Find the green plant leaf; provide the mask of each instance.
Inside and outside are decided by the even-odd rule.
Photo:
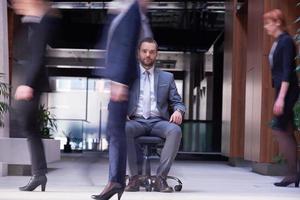
[[[279,154],[279,155],[273,157],[273,163],[282,164],[286,162],[286,161],[283,156],[284,155]]]
[[[0,127],[4,127],[4,122],[3,121],[4,115],[9,109],[9,105],[5,102],[0,102]]]
[[[298,130],[299,128],[300,130],[300,100],[298,100],[295,105],[293,109],[294,113],[294,123]]]
[[[40,129],[40,133],[42,138],[46,138],[48,139],[52,138],[51,131],[57,131],[57,127],[56,120],[54,115],[51,115],[51,112],[44,106],[46,105],[41,105],[39,106],[38,121]]]
[[[1,96],[7,99],[8,97],[9,99],[9,90],[10,88],[8,84],[0,81],[0,96]]]
[[[4,82],[2,81],[4,80],[0,80],[0,97],[5,98],[3,99],[8,99],[10,96],[10,88],[11,88],[9,84]],[[0,127],[3,127],[4,125],[3,119],[5,114],[9,111],[10,107],[8,103],[4,101],[5,102],[1,101],[0,104]],[[6,76],[4,73],[0,73],[0,79]]]

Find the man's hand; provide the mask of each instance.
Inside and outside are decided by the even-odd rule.
[[[273,109],[273,113],[275,116],[279,116],[283,114],[284,104],[284,99],[279,97],[278,97],[275,102]]]
[[[179,111],[175,111],[171,116],[169,122],[172,122],[179,125],[182,123],[182,116],[180,112]]]
[[[128,99],[128,86],[126,85],[115,82],[111,82],[111,100],[116,102],[127,101]]]
[[[34,92],[33,88],[30,87],[25,85],[21,85],[17,87],[15,94],[15,99],[18,100],[26,100],[28,101],[32,99],[33,97],[33,92]]]

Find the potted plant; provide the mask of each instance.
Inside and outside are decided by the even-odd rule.
[[[39,129],[44,145],[47,161],[48,162],[52,162],[60,159],[60,142],[59,140],[55,140],[52,135],[51,132],[56,132],[57,130],[57,121],[54,116],[44,104],[39,106],[38,114],[38,118],[37,120],[39,125]]]
[[[39,108],[38,115],[38,119],[37,119],[39,124],[39,128],[41,136],[44,139],[53,139],[51,133],[51,131],[56,131],[57,129],[57,128],[56,120],[53,114],[52,116],[50,112],[45,106],[46,105],[40,105]]]
[[[63,133],[67,139],[67,142],[64,146],[64,151],[65,153],[69,153],[73,151],[72,150],[70,143],[71,141],[70,134],[71,136],[71,132],[70,131],[67,135],[63,130]]]

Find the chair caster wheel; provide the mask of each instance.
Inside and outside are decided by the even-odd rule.
[[[182,190],[182,185],[175,185],[174,188],[174,190],[179,192],[180,191]]]

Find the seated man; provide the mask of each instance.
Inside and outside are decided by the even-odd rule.
[[[160,163],[156,173],[157,178],[154,190],[161,192],[171,192],[174,190],[167,185],[166,178],[177,153],[179,148],[182,134],[179,126],[182,122],[183,116],[185,111],[185,107],[182,102],[180,95],[178,94],[173,75],[155,68],[155,64],[157,56],[158,46],[155,40],[151,38],[145,38],[140,43],[138,47],[138,57],[140,65],[140,76],[134,83],[131,88],[129,94],[129,106],[128,115],[130,120],[127,121],[126,126],[129,171],[131,178],[125,190],[128,191],[139,191],[139,185],[138,176],[139,172],[138,159],[138,153],[139,151],[135,142],[135,138],[143,135],[158,136],[165,139],[165,143],[161,153]],[[169,108],[173,109],[173,115],[169,115]]]

